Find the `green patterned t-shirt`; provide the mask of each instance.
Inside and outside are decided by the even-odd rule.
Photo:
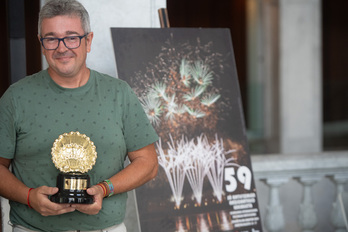
[[[89,81],[84,86],[73,89],[64,88],[56,84],[50,77],[46,69],[36,74],[27,77],[12,85],[0,99],[0,156],[12,160],[12,170],[16,177],[26,185],[33,188],[41,186],[56,186],[56,178],[59,171],[54,165],[51,158],[51,147],[59,135],[73,131],[78,131],[82,134],[86,134],[96,146],[97,156],[96,163],[88,173],[92,185],[109,178],[124,168],[124,161],[128,152],[137,150],[156,141],[158,137],[146,116],[137,97],[126,82],[91,70]],[[11,206],[10,217],[11,223],[21,225],[34,230],[44,231],[93,230],[109,227],[122,222],[125,215],[127,192],[104,199],[102,209],[97,215],[89,216],[78,211],[57,216],[44,217],[26,205],[15,202],[10,202]]]

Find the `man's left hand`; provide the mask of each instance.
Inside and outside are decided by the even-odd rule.
[[[94,202],[91,204],[73,204],[70,206],[81,212],[87,214],[91,215],[95,215],[99,213],[99,212],[102,208],[102,202],[104,197],[102,188],[96,185],[95,185],[87,189],[87,193],[92,196],[94,197]]]

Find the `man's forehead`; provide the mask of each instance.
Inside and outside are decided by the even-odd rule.
[[[48,32],[43,34],[43,37],[51,36],[56,37],[56,36],[60,36],[63,35],[60,33],[55,32],[51,31],[53,32]],[[68,36],[72,35],[71,36],[75,35],[79,35],[82,34],[76,31],[66,31],[66,32],[62,34],[64,35]]]
[[[84,33],[83,30],[80,18],[76,16],[63,15],[61,16],[56,16],[51,18],[47,18],[43,19],[41,26],[41,30],[42,36],[51,36],[74,35],[78,35],[82,33]]]

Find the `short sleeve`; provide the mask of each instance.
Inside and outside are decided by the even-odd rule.
[[[16,142],[15,115],[15,109],[14,102],[11,90],[7,90],[4,94],[0,99],[0,157],[6,158],[9,159],[13,159],[14,157]]]

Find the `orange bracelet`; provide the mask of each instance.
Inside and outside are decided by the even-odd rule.
[[[33,191],[33,188],[31,188],[28,190],[27,199],[27,203],[29,208],[32,208],[29,201],[29,196],[32,189]]]

